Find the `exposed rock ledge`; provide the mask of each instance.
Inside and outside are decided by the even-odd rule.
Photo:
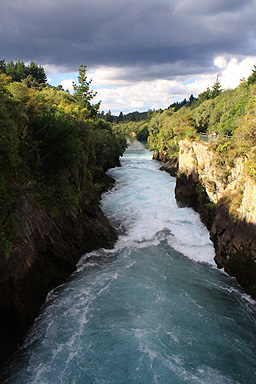
[[[167,160],[167,162],[163,164],[163,165],[160,169],[160,170],[168,172],[171,176],[175,177],[177,173],[178,169],[178,159],[176,158],[172,158],[174,159]]]
[[[171,176],[175,177],[177,173],[178,169],[178,158],[176,157],[169,159],[166,158],[166,153],[159,151],[154,151],[153,155],[153,159],[161,161],[164,163],[160,169],[160,170],[168,172]]]
[[[46,295],[52,288],[65,281],[75,269],[80,256],[84,253],[100,247],[110,248],[116,240],[116,233],[97,205],[93,205],[81,211],[71,210],[66,214],[61,214],[53,220],[29,199],[24,199],[17,210],[17,232],[22,241],[16,245],[8,260],[0,253],[0,360],[1,364],[13,353],[24,334],[32,323],[45,299]]]
[[[245,160],[240,158],[231,166],[225,164],[220,167],[215,153],[209,150],[206,144],[184,140],[180,142],[179,165],[179,175],[177,179],[175,193],[177,202],[184,205],[191,206],[200,213],[201,219],[205,224],[210,232],[210,236],[215,248],[215,262],[219,268],[224,268],[226,272],[235,277],[247,293],[256,299],[256,187],[252,180],[246,177],[244,170]],[[227,199],[236,211],[236,216],[230,214],[226,203]]]

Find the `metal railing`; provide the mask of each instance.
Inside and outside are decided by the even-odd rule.
[[[211,134],[205,133],[198,133],[199,137],[199,139],[201,142],[205,142],[208,143],[214,141],[218,141],[220,139],[228,141],[231,139],[231,136],[226,135],[222,135],[218,134],[218,135],[215,133]]]

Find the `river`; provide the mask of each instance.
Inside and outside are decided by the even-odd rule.
[[[235,280],[216,268],[213,260],[214,250],[207,231],[196,213],[190,208],[178,208],[174,196],[175,179],[159,170],[160,164],[152,159],[152,153],[136,140],[130,144],[121,161],[122,167],[110,169],[109,174],[116,179],[116,187],[102,197],[102,209],[119,232],[119,238],[113,250],[101,249],[82,256],[76,271],[66,283],[51,292],[19,352],[7,369],[2,382],[16,384],[165,384],[197,383],[208,384],[256,384],[256,314],[255,303],[240,289]]]

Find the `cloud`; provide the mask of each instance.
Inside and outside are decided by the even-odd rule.
[[[121,111],[127,113],[135,110],[138,111],[146,111],[149,109],[155,109],[166,108],[175,101],[189,97],[192,88],[191,85],[184,85],[180,82],[167,80],[156,80],[152,81],[143,81],[136,84],[115,88],[113,89],[105,88],[98,90],[96,101],[102,101],[100,109],[106,112],[110,110],[113,114],[117,114]]]
[[[238,13],[240,14],[242,10],[253,5],[254,2],[251,0],[244,0],[242,3],[241,0],[217,0],[213,1],[197,0],[192,1],[190,0],[182,0],[177,2],[176,10],[182,13],[194,14],[214,15],[216,14],[219,16],[226,13],[231,14]]]
[[[233,58],[228,62],[226,62],[226,66],[220,68],[222,69],[219,79],[221,83],[223,88],[227,89],[228,88],[235,88],[239,83],[242,78],[247,79],[252,72],[253,67],[256,63],[256,58],[255,56],[253,57],[248,57],[244,59],[240,60],[237,58]],[[220,65],[220,62],[218,57],[216,62]]]
[[[228,85],[232,76],[236,81],[242,69],[246,70],[243,76],[247,76],[247,67],[252,61],[244,61],[256,52],[256,0],[97,0],[43,0],[39,1],[29,0],[9,0],[2,2],[0,20],[0,44],[2,57],[7,61],[14,60],[33,61],[45,67],[49,77],[59,83],[71,79],[78,70],[81,61],[87,64],[88,71],[92,72],[93,84],[101,95],[104,105],[110,105],[110,95],[119,97],[116,105],[125,106],[127,101],[129,107],[142,105],[142,89],[149,89],[147,84],[151,84],[151,94],[157,106],[157,96],[161,99],[164,106],[173,97],[182,97],[188,91],[199,91],[201,85],[210,80],[218,73],[222,76],[223,84]],[[180,83],[180,91],[174,90],[172,81]],[[191,85],[181,86],[189,80]],[[103,92],[100,87],[106,87]],[[127,97],[123,94],[126,89]],[[146,100],[144,106],[149,105]],[[140,95],[137,99],[136,92]]]
[[[69,90],[71,93],[73,90],[73,82],[76,82],[76,80],[72,78],[71,79],[67,79],[60,82],[60,86],[61,84],[64,90]]]
[[[179,70],[181,75],[187,72],[189,66],[196,74],[208,68],[214,57],[223,53],[249,55],[255,47],[255,23],[256,9],[254,0],[228,0],[224,2],[219,0],[147,0],[96,0],[92,2],[88,0],[47,0],[36,2],[29,0],[10,0],[1,5],[0,41],[2,53],[7,60],[11,59],[28,61],[32,59],[43,65],[54,65],[63,71],[76,71],[82,59],[93,70],[99,67],[134,67],[136,75],[140,76],[143,69],[170,66],[169,78],[176,74],[177,63],[181,63]],[[166,73],[159,70],[157,75],[160,79]],[[152,73],[147,70],[148,81]],[[249,45],[249,39],[253,40],[254,45]]]
[[[226,56],[219,56],[215,58],[214,63],[215,65],[221,69],[225,69],[227,66],[227,61],[225,57]]]
[[[101,101],[101,109],[106,112],[110,110],[114,114],[119,114],[120,111],[127,113],[135,110],[140,111],[146,111],[149,109],[155,109],[166,108],[174,102],[188,98],[192,94],[196,97],[202,92],[213,85],[218,74],[220,83],[224,89],[234,88],[238,86],[242,77],[246,78],[251,74],[253,66],[256,62],[256,56],[238,60],[240,59],[234,57],[228,60],[225,56],[219,56],[214,61],[216,71],[212,73],[198,75],[196,78],[178,76],[175,80],[159,79],[151,81],[144,81],[135,83],[131,86],[128,82],[126,85],[113,88],[103,88],[98,90],[96,101]],[[104,81],[107,84],[112,82],[105,77]],[[120,71],[118,75],[123,75]],[[109,73],[106,70],[105,74]]]

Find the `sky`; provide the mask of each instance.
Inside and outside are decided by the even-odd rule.
[[[196,97],[200,93],[213,85],[217,75],[224,89],[237,87],[243,77],[247,79],[256,64],[256,0],[1,0],[0,29],[0,59],[29,62],[32,60],[45,68],[49,84],[56,86],[60,84],[66,89],[72,90],[72,81],[77,82],[78,70],[81,62],[87,65],[88,80],[92,79],[91,89],[98,92],[92,103],[101,101],[101,110],[117,115],[121,112],[144,111],[151,109],[167,108],[171,103],[188,98],[192,94]]]

